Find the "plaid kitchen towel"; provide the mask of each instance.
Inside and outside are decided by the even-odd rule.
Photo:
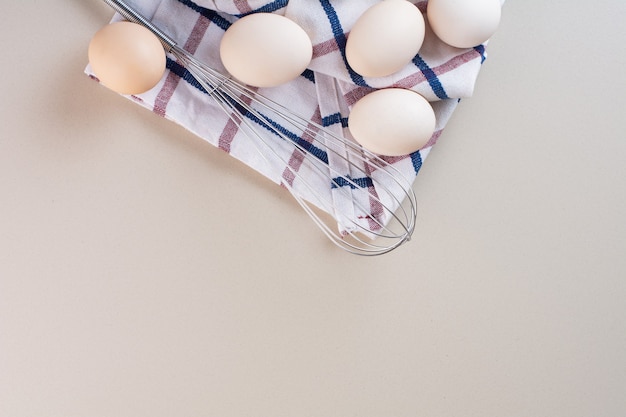
[[[427,26],[425,39],[419,54],[402,70],[388,77],[376,78],[365,78],[352,71],[346,63],[345,48],[347,37],[351,28],[362,13],[380,0],[345,1],[341,0],[128,0],[131,5],[174,39],[182,47],[216,70],[226,73],[219,56],[219,44],[225,30],[240,17],[254,12],[269,12],[284,15],[299,24],[309,35],[313,44],[313,58],[307,70],[298,78],[286,84],[259,92],[341,135],[348,136],[347,121],[349,110],[356,101],[373,90],[388,87],[400,87],[414,90],[430,101],[435,111],[437,122],[435,133],[424,148],[410,155],[391,159],[393,166],[412,180],[419,171],[422,163],[437,140],[461,98],[470,97],[482,63],[486,56],[484,44],[468,49],[458,49],[441,42]],[[262,158],[239,129],[231,123],[229,118],[204,91],[200,89],[177,62],[168,57],[166,73],[160,83],[150,91],[130,98],[152,111],[177,123],[255,169],[278,184],[290,181],[284,166],[277,166]],[[329,183],[315,183],[316,192],[331,193],[333,186]],[[357,212],[354,220],[368,227],[363,220],[376,214]],[[425,14],[427,1],[411,0]],[[351,232],[347,224],[338,219],[340,232]],[[86,73],[92,76],[91,68],[87,66]],[[112,20],[122,19],[118,14]]]

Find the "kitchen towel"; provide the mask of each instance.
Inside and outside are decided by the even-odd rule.
[[[240,17],[257,12],[268,12],[284,15],[299,24],[311,38],[313,46],[313,58],[307,70],[299,78],[280,86],[258,91],[341,135],[349,136],[347,121],[349,110],[356,101],[373,90],[388,87],[399,87],[414,90],[431,102],[437,119],[435,132],[424,148],[410,155],[386,159],[412,181],[461,99],[471,96],[482,64],[486,57],[485,45],[464,49],[454,48],[440,41],[426,25],[426,36],[419,54],[402,70],[388,77],[366,78],[354,73],[345,62],[345,44],[351,28],[362,13],[381,0],[346,1],[342,0],[128,0],[130,4],[176,41],[185,49],[216,70],[226,73],[219,58],[219,43],[226,29]],[[166,72],[160,83],[150,91],[129,98],[159,115],[175,122],[245,163],[278,184],[291,180],[284,166],[277,166],[262,158],[241,131],[229,121],[229,117],[214,103],[212,98],[202,91],[175,60],[168,58]],[[376,214],[359,212],[354,214],[356,220],[368,228],[367,218]],[[333,183],[316,184],[317,192],[332,193]],[[351,232],[350,223],[338,220],[341,233]],[[412,0],[422,13],[426,12],[427,1]],[[86,73],[95,78],[88,64]],[[117,14],[112,20],[121,20]]]

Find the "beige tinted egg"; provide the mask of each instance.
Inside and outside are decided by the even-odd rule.
[[[165,53],[162,45],[154,34],[144,27],[134,23],[124,21],[110,24],[104,27],[95,34],[90,43],[88,51],[88,56],[93,72],[103,85],[121,94],[140,94],[153,88],[161,79],[165,70],[166,60]]]
[[[378,90],[367,95],[355,103],[349,116],[348,124],[349,130],[355,140],[368,150],[381,155],[394,156],[407,155],[424,147],[433,134],[435,127],[435,114],[429,102],[419,94],[410,90],[398,88],[390,88]]]
[[[501,7],[500,0],[429,0],[427,7],[427,18],[434,33],[444,42],[452,46],[460,48],[470,48],[486,42],[497,30],[501,16]]]
[[[249,85],[259,87],[273,87],[295,79],[306,69],[312,57],[312,46],[310,38],[304,30],[293,21],[283,16],[270,13],[254,13],[239,19],[228,28],[223,37],[220,44],[220,55],[223,65],[232,76]]]
[[[424,39],[425,31],[424,19],[418,8],[407,0],[385,0],[366,10],[358,19],[349,33],[346,46],[346,58],[351,68],[360,75],[367,77],[381,77],[395,73],[411,62],[420,49]]]

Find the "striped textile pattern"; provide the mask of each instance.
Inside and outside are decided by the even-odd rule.
[[[435,111],[437,122],[435,133],[423,149],[410,155],[385,159],[409,178],[414,178],[462,98],[471,97],[481,65],[486,58],[485,45],[467,49],[453,48],[439,41],[427,27],[426,38],[418,56],[402,70],[388,77],[374,78],[363,77],[351,70],[346,61],[345,46],[350,29],[362,13],[381,0],[363,0],[349,2],[337,0],[128,0],[134,7],[160,27],[188,51],[216,70],[226,72],[219,59],[219,43],[226,29],[237,19],[250,13],[267,12],[284,15],[299,24],[309,35],[313,44],[313,58],[307,70],[297,79],[278,87],[259,89],[260,93],[340,135],[349,136],[347,121],[349,110],[355,102],[373,90],[388,87],[400,87],[414,90],[430,101]],[[259,155],[240,128],[220,109],[182,66],[168,57],[166,73],[160,83],[150,91],[130,98],[162,117],[168,118],[250,166],[276,183],[294,183],[293,169],[305,177],[307,169],[299,153],[284,149],[290,167],[274,166]],[[314,189],[327,193],[338,187],[370,186],[372,178],[353,178],[353,185],[342,177],[328,183],[313,183]],[[322,149],[316,148],[303,137],[289,137],[308,147],[311,153],[328,165],[334,163]],[[371,204],[369,213],[354,212],[355,219],[370,219],[379,215],[377,204]],[[424,13],[428,1],[410,0]],[[93,77],[89,64],[85,71]],[[344,232],[342,221],[338,219],[340,230]],[[117,14],[112,20],[120,20]]]

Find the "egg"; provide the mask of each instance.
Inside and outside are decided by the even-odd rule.
[[[165,52],[162,45],[156,36],[146,28],[138,24],[122,21],[107,25],[97,32],[91,40],[88,49],[88,58],[94,74],[105,86],[121,94],[140,94],[153,88],[161,79],[165,71],[166,61]]]
[[[468,48],[476,46],[485,42],[496,32],[501,18],[501,7],[500,0],[429,0],[427,7],[427,18],[432,29],[439,39],[452,46],[459,48]]]
[[[306,32],[292,20],[280,15],[269,13],[253,13],[238,20],[227,29],[220,43],[220,57],[225,68],[233,77],[246,84],[258,87],[274,87],[297,78],[308,66],[312,57],[312,43]]]
[[[365,148],[376,154],[391,156],[407,155],[424,147],[434,133],[436,118],[432,107],[428,101],[419,94],[411,90],[399,88],[387,88],[372,92],[357,101],[352,108],[348,120],[348,128],[354,139]]]
[[[385,0],[366,10],[357,20],[349,33],[345,49],[347,62],[352,69],[359,74],[366,77],[382,77],[395,73],[410,63],[421,47],[425,34],[425,22],[420,10],[413,4],[406,0]]]

